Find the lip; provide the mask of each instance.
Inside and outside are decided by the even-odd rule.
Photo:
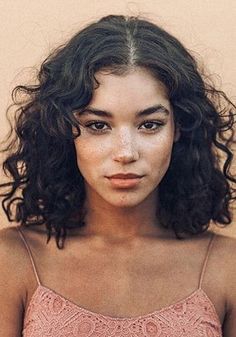
[[[108,178],[112,187],[119,188],[130,188],[134,187],[138,185],[142,179],[143,176],[141,176],[134,174],[116,174]]]
[[[140,178],[144,177],[142,175],[138,175],[133,173],[129,173],[123,174],[124,173],[119,173],[108,177],[110,179],[133,179]]]

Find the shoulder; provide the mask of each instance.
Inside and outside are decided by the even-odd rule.
[[[226,262],[226,259],[229,259],[228,263],[227,268],[233,267],[235,262],[232,256],[236,257],[236,235],[228,234],[223,232],[223,230],[218,231],[214,230],[210,230],[202,234],[197,238],[196,237],[196,242],[200,249],[200,245],[206,249],[206,248],[210,243],[212,240],[212,245],[210,253],[210,258],[212,258],[216,257],[218,261],[218,263],[221,263],[221,261]]]
[[[36,281],[29,255],[25,244],[18,230],[17,226],[11,226],[0,230],[0,267],[1,273],[0,278],[0,282],[6,284],[9,289],[19,297],[21,297],[21,301],[25,304],[27,300],[29,290],[34,286]],[[32,252],[37,255],[42,251],[46,241],[46,236],[42,230],[38,232],[36,230],[22,226],[20,227],[26,241]]]
[[[4,228],[0,230],[0,254],[2,257],[9,258],[12,263],[20,263],[22,267],[25,264],[29,265],[29,255],[25,243],[23,239],[24,238],[31,251],[33,250],[37,253],[42,250],[45,245],[47,237],[46,232],[43,228],[37,228],[22,226],[20,228],[22,234],[23,232],[23,238],[18,229],[19,226],[12,226],[10,227]]]
[[[227,275],[233,276],[232,273],[235,273],[235,278],[236,276],[235,269],[236,259],[236,237],[225,234],[221,234],[221,233],[216,232],[214,233],[213,248],[212,246],[213,253],[210,254],[214,255],[217,259],[217,264],[218,268],[221,267],[225,267],[223,268],[225,275]]]
[[[6,269],[8,265],[14,261],[18,261],[22,252],[23,246],[20,240],[19,234],[16,227],[7,227],[9,228],[4,228],[0,230],[0,255],[1,259],[0,260],[1,262],[5,261],[5,262],[9,261],[9,263],[5,263],[5,265]]]
[[[235,267],[236,259],[236,236],[232,236],[226,235],[219,233],[216,232],[214,236],[214,249],[218,255],[218,259],[219,263],[223,262],[226,268],[229,273],[232,272]]]
[[[1,272],[7,276],[11,282],[11,286],[18,288],[24,288],[25,284],[25,279],[23,276],[26,265],[27,253],[23,243],[19,235],[18,231],[16,227],[7,227],[9,228],[4,228],[0,230],[0,266]]]
[[[6,331],[6,335],[8,336],[11,330],[12,335],[17,335],[16,331],[20,330],[22,323],[22,318],[27,297],[26,277],[28,270],[27,271],[28,266],[26,262],[26,257],[24,248],[20,241],[19,235],[16,228],[9,227],[11,228],[5,228],[0,230],[0,271],[1,269],[0,278],[0,295],[1,301],[0,305],[1,309],[0,312],[1,330]]]
[[[0,230],[0,294],[0,321],[1,323],[0,336],[21,336],[22,332],[25,308],[29,295],[30,284],[35,284],[34,276],[28,252],[24,243],[16,226],[11,226]],[[25,229],[23,229],[25,237],[30,244],[32,244],[31,236]]]
[[[225,284],[224,288],[226,300],[226,306],[228,312],[234,309],[236,312],[236,237],[224,235],[217,233],[216,232],[214,240],[214,246],[216,255],[217,263],[216,267],[219,273],[224,275]]]
[[[228,254],[233,253],[236,245],[236,236],[225,233],[221,230],[219,231],[209,231],[209,235],[210,235],[214,234],[213,241],[214,250],[218,252],[216,253]]]
[[[218,290],[224,293],[225,301],[225,314],[224,319],[223,330],[224,336],[235,336],[236,326],[236,237],[231,236],[215,234],[214,250],[216,270],[215,277],[216,279],[220,274],[224,281],[222,285],[222,289]]]
[[[35,284],[34,275],[32,271],[32,267],[30,259],[29,254],[25,245],[16,226],[11,226],[0,230],[0,259],[1,281],[7,283],[12,292],[14,291],[21,295],[24,302],[27,297],[27,289],[29,288],[29,284]],[[40,237],[42,242],[42,235],[35,235],[33,231],[26,228],[21,227],[21,230],[24,234],[24,236],[31,248],[37,249],[40,245],[40,241],[39,239]]]

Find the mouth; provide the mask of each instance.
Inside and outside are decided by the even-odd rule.
[[[126,174],[120,173],[107,177],[110,179],[131,179],[142,178],[143,176],[144,175],[140,175],[133,173],[128,173]]]
[[[112,187],[123,188],[129,188],[137,186],[141,181],[143,177],[144,176],[132,175],[115,175],[107,178],[109,180]]]

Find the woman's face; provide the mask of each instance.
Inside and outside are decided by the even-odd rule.
[[[137,68],[133,71],[121,76],[110,74],[104,71],[97,72],[96,77],[100,84],[94,92],[92,100],[86,108],[75,113],[81,124],[81,135],[75,139],[75,145],[78,167],[85,180],[86,195],[91,201],[99,200],[117,207],[132,207],[155,195],[159,184],[166,172],[170,162],[173,143],[179,137],[175,131],[172,109],[167,95],[167,91],[163,84],[155,79],[146,69]],[[109,178],[114,175],[130,173],[138,176],[138,178],[123,177],[127,179]]]

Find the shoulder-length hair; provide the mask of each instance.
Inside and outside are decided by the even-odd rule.
[[[132,17],[109,15],[87,26],[70,39],[67,43],[55,50],[42,64],[38,73],[36,85],[18,85],[12,93],[15,118],[4,151],[8,154],[3,164],[4,172],[11,177],[11,181],[0,185],[4,190],[2,205],[9,221],[16,221],[24,225],[46,225],[49,242],[53,230],[58,248],[62,248],[68,229],[84,226],[85,211],[83,209],[85,198],[84,180],[77,166],[74,142],[74,138],[79,136],[80,132],[74,111],[87,106],[91,100],[95,84],[99,85],[95,77],[96,72],[105,68],[116,74],[121,75],[136,67],[143,67],[151,72],[156,79],[164,83],[169,92],[169,99],[173,108],[175,122],[180,131],[180,139],[174,144],[170,165],[159,187],[159,217],[163,226],[172,229],[178,239],[180,233],[197,234],[207,230],[211,221],[217,224],[227,225],[232,222],[232,211],[229,206],[235,198],[233,184],[236,180],[230,172],[233,155],[231,148],[233,141],[233,130],[235,106],[224,93],[205,81],[199,70],[195,59],[177,39],[155,24],[139,17]],[[73,125],[79,132],[75,136],[72,131]]]

